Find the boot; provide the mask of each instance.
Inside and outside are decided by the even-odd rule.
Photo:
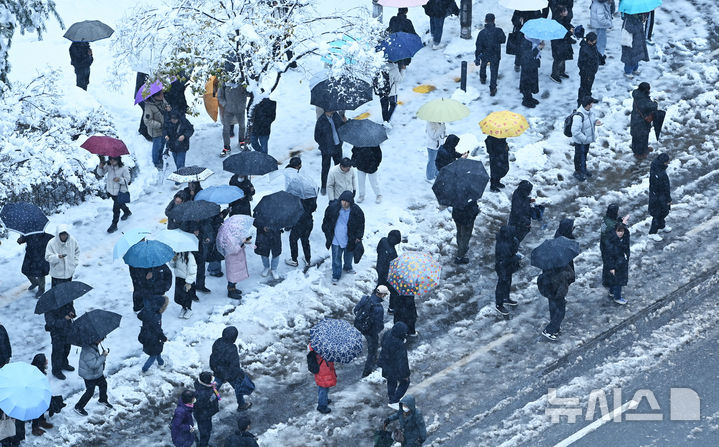
[[[242,297],[242,291],[233,287],[234,288],[228,288],[227,296],[230,298],[240,300]]]
[[[45,432],[45,431],[41,429],[42,428],[36,426],[32,428],[32,434],[35,436],[42,436]]]
[[[34,290],[38,285],[36,277],[29,276],[27,277],[31,284],[28,288],[27,290],[30,291]]]
[[[108,233],[113,233],[118,230],[116,222],[113,222],[109,228],[107,230]]]
[[[128,210],[127,212],[123,212],[121,219],[122,220],[124,221],[128,219],[132,214],[132,212]]]
[[[43,276],[41,277],[36,277],[36,281],[38,286],[38,289],[35,295],[37,299],[38,298],[43,294],[45,293],[45,277]]]
[[[55,426],[43,419],[42,418],[39,422],[40,427],[44,428],[45,429],[51,429]]]

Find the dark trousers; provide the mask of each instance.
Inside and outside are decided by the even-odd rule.
[[[199,252],[193,252],[196,261],[197,267],[197,273],[196,278],[195,287],[200,289],[205,287],[205,264],[206,260],[203,251],[201,246]]]
[[[51,280],[51,287],[54,287],[59,284],[72,281],[72,278],[56,278],[52,277]]]
[[[174,301],[178,304],[184,309],[191,309],[193,298],[195,294],[195,285],[193,284],[189,292],[185,292],[185,285],[186,283],[184,278],[175,277],[175,284]]]
[[[76,79],[76,85],[82,89],[86,90],[89,83],[90,69],[89,65],[86,67],[75,67]]]
[[[652,220],[650,229],[648,234],[656,234],[660,228],[661,229],[665,228],[665,219],[668,213],[664,213],[657,215],[652,215]]]
[[[523,227],[516,227],[515,225],[514,230],[514,235],[518,240],[520,244],[526,236],[530,231],[531,226]]]
[[[375,368],[376,364],[378,347],[379,341],[379,334],[367,334],[367,332],[364,336],[367,341],[368,353],[363,372],[363,375],[367,375],[371,373]]]
[[[409,378],[405,379],[399,379],[391,377],[387,377],[387,386],[389,401],[391,403],[395,403],[399,402],[406,392],[409,387],[410,382]]]
[[[495,90],[497,87],[498,71],[499,63],[499,59],[496,60],[482,59],[480,65],[480,80],[485,83],[486,79],[486,68],[489,63],[490,77],[490,81],[489,86],[490,90]]]
[[[408,328],[408,334],[414,334],[416,331],[415,327],[417,318],[417,314],[415,302],[415,297],[413,296],[397,296],[394,305],[394,322],[395,324],[400,321],[404,322]]]
[[[195,419],[199,433],[199,439],[196,447],[207,447],[211,436],[212,428],[212,419],[210,418],[206,419],[202,418],[195,418]]]
[[[108,402],[107,389],[107,384],[105,376],[98,377],[100,378],[90,380],[84,379],[86,390],[78,402],[74,408],[83,409],[94,394],[95,388],[98,387],[99,389],[99,402]]]
[[[473,230],[473,225],[464,225],[456,224],[457,228],[457,242],[458,248],[456,258],[463,258],[467,254],[468,250],[469,242],[471,238]]]
[[[44,293],[45,292],[45,288],[46,282],[45,276],[31,276],[25,275],[32,285],[38,287],[38,292],[36,292],[40,295]]]
[[[652,36],[654,25],[654,20],[655,12],[653,9],[649,14],[648,20],[647,20],[645,24],[646,40],[650,41],[652,40]]]
[[[552,65],[552,75],[558,78],[560,74],[564,74],[566,67],[565,68],[566,62],[567,61],[563,60],[554,59]]]
[[[582,98],[588,97],[592,96],[592,91],[593,85],[595,78],[595,74],[588,74],[580,72],[580,84],[578,92],[578,97],[577,102],[580,107]]]
[[[506,270],[502,269],[503,270],[497,270],[497,275],[498,279],[495,292],[495,302],[497,306],[502,305],[505,301],[509,299],[512,281],[512,273]]]
[[[432,36],[434,44],[440,44],[443,32],[443,26],[445,17],[435,17],[429,16],[430,26],[430,32]]]
[[[309,240],[312,228],[311,225],[308,230],[303,224],[302,228],[294,227],[290,230],[289,240],[291,256],[292,260],[297,261],[298,255],[298,240],[301,242],[305,259],[309,263],[311,259],[310,240]]]
[[[31,425],[32,429],[40,428],[40,423],[43,422],[43,423],[46,422],[46,419],[44,415],[41,415],[39,418],[35,419],[32,420]]]
[[[53,373],[60,373],[64,367],[69,365],[68,358],[71,349],[71,345],[66,342],[66,337],[51,337],[51,369]]]
[[[559,299],[548,299],[548,303],[550,316],[550,320],[549,324],[545,327],[546,332],[553,334],[557,334],[560,330],[561,323],[565,315],[566,305],[566,300],[563,298]]]
[[[634,155],[643,156],[647,155],[649,152],[648,148],[649,136],[649,132],[638,135],[632,134],[632,150]]]
[[[342,148],[341,144],[333,148],[329,148],[321,151],[322,160],[321,163],[321,188],[326,188],[327,178],[330,167],[331,167],[330,162],[332,161],[335,165],[340,163],[342,156]]]
[[[144,299],[143,295],[139,292],[137,291],[133,291],[132,299],[133,301],[133,311],[135,312],[139,312],[144,306]]]
[[[380,97],[380,102],[382,114],[383,121],[389,122],[397,104],[397,95],[391,96],[384,96]]]
[[[574,144],[575,149],[574,156],[574,164],[575,172],[580,173],[587,173],[586,162],[589,148],[589,144],[578,144]]]
[[[125,214],[129,214],[130,211],[126,204],[120,203],[117,196],[111,196],[113,203],[113,218],[112,223],[117,224],[119,220],[121,210]]]

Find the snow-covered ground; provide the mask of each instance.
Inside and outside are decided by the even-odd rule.
[[[310,326],[323,317],[351,318],[351,307],[374,286],[374,246],[392,227],[410,238],[400,249],[429,251],[444,264],[442,287],[418,303],[420,338],[410,341],[413,389],[431,434],[440,435],[463,422],[460,410],[481,400],[511,395],[513,388],[504,378],[533,373],[680,285],[696,273],[716,266],[717,158],[715,154],[719,73],[715,60],[717,49],[716,6],[709,0],[677,0],[657,12],[652,60],[641,64],[641,79],[625,80],[619,60],[620,19],[609,36],[607,65],[599,69],[593,95],[603,101],[594,107],[603,123],[587,162],[596,177],[581,185],[572,178],[572,150],[561,131],[561,122],[575,105],[577,84],[576,59],[567,63],[571,79],[558,86],[548,79],[552,53],[546,48],[540,73],[540,105],[533,110],[523,109],[510,56],[500,66],[499,95],[491,99],[473,71],[469,83],[470,117],[447,126],[470,149],[479,144],[478,159],[487,162],[478,122],[491,111],[509,109],[525,114],[532,128],[520,137],[509,141],[513,160],[503,193],[487,192],[481,201],[468,266],[453,266],[454,228],[448,210],[441,210],[424,178],[425,157],[424,124],[414,113],[427,100],[455,95],[461,59],[473,61],[474,42],[458,39],[458,18],[447,19],[442,50],[421,49],[407,70],[379,174],[384,201],[376,205],[369,190],[365,201],[367,253],[354,274],[331,287],[328,262],[306,274],[281,264],[282,282],[271,287],[260,276],[260,258],[248,252],[251,279],[240,284],[245,296],[240,305],[225,297],[225,278],[207,278],[211,295],[201,295],[190,320],[177,319],[178,308],[172,303],[162,324],[169,339],[163,354],[170,366],[143,376],[138,373],[145,357],[136,341],[139,324],[131,310],[130,279],[124,264],[112,261],[112,247],[119,236],[105,233],[111,217],[111,203],[95,198],[51,217],[50,232],[59,223],[70,223],[83,252],[76,278],[95,288],[75,303],[79,313],[98,307],[123,314],[122,326],[105,340],[112,351],[107,364],[112,412],[90,403],[88,422],[68,410],[53,419],[58,428],[41,438],[29,437],[26,445],[53,446],[170,445],[167,425],[181,388],[208,366],[209,347],[225,325],[237,325],[243,365],[257,383],[250,415],[262,446],[370,445],[371,433],[388,413],[384,383],[378,372],[360,381],[361,360],[338,368],[339,386],[331,391],[333,413],[327,417],[316,412],[316,388],[303,360]],[[578,280],[570,289],[568,310],[559,344],[544,343],[538,335],[547,318],[546,300],[538,299],[534,278],[539,272],[528,266],[515,276],[513,295],[521,304],[509,320],[496,320],[491,309],[496,278],[493,272],[494,235],[508,214],[511,191],[521,179],[531,179],[539,200],[547,205],[546,229],[536,224],[520,249],[525,255],[544,238],[552,236],[561,217],[573,217],[583,252],[576,261]],[[151,184],[150,144],[136,133],[141,111],[132,104],[134,79],[127,79],[121,92],[108,89],[111,60],[108,41],[93,43],[94,60],[88,92],[75,90],[79,102],[87,95],[98,101],[113,118],[118,133],[136,157],[141,174],[131,187],[133,216],[119,227],[162,229],[163,209],[174,193],[170,181],[159,187]],[[675,204],[667,221],[675,229],[659,244],[646,239],[650,219],[646,212],[649,161],[636,163],[629,148],[630,93],[642,79],[652,83],[652,95],[668,113],[661,142],[649,144],[673,156],[669,171]],[[23,249],[10,240],[3,242],[0,265],[8,273],[0,279],[0,318],[12,340],[15,360],[28,362],[37,351],[49,354],[49,339],[40,316],[33,315],[34,301],[20,272]],[[313,142],[314,108],[309,105],[309,70],[286,73],[273,97],[278,101],[278,114],[270,140],[270,154],[285,163],[290,151],[302,151],[303,170],[318,178],[320,157]],[[610,202],[619,202],[622,214],[631,212],[632,258],[627,307],[608,306],[601,286],[597,234],[602,214]],[[65,41],[57,24],[50,24],[45,40],[38,42],[31,36],[18,36],[11,51],[12,79],[27,78],[47,65],[61,68],[66,88],[75,85]],[[216,173],[204,185],[225,184],[230,176],[220,167],[221,128],[201,111],[192,121],[196,129],[186,163],[207,166]],[[57,7],[66,24],[93,17],[114,26],[135,2],[76,2],[60,0]],[[224,387],[221,413],[215,418],[217,440],[234,429],[234,396]],[[488,11],[496,13],[498,25],[509,31],[511,12],[488,0],[473,3],[475,29]],[[62,383],[51,378],[53,387],[73,405],[83,388],[82,381],[73,373]],[[313,257],[328,256],[319,227],[326,198],[320,197],[312,237]],[[260,196],[283,188],[281,178],[259,178],[254,182]],[[429,22],[419,7],[408,14],[425,40]],[[588,0],[575,1],[575,24],[588,24]],[[368,111],[371,119],[381,120],[378,100],[349,113],[352,117]],[[438,87],[427,95],[411,91],[422,83]],[[319,0],[320,8],[334,9],[333,1]],[[369,0],[351,0],[346,6],[370,4]],[[73,348],[70,362],[77,364],[78,351]],[[395,11],[385,8],[385,22]],[[471,361],[457,362],[472,353]]]

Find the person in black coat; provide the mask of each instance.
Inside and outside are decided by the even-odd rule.
[[[380,145],[372,147],[353,147],[351,159],[352,165],[356,167],[357,171],[358,190],[359,194],[357,200],[360,204],[364,200],[365,194],[366,178],[369,177],[369,181],[376,198],[376,202],[380,203],[382,196],[378,183],[376,174],[379,166],[382,160],[382,153]]]
[[[141,135],[148,141],[152,141],[152,137],[148,133],[147,127],[144,121],[144,113],[145,101],[141,101],[136,105],[140,106],[142,111],[141,116],[138,132]],[[136,81],[135,88],[133,92],[133,99],[135,98],[135,94],[145,85],[149,78],[148,74],[141,72],[137,72],[136,77]]]
[[[138,282],[134,289],[142,303],[138,310],[145,307],[154,297],[164,295],[174,284],[172,272],[166,264],[160,266],[146,269],[139,269],[135,273]],[[135,296],[133,293],[133,301]]]
[[[140,268],[128,266],[131,280],[133,287],[133,312],[139,312],[144,305],[143,288],[145,277],[150,270],[145,268]]]
[[[197,221],[191,221],[183,222],[180,228],[184,231],[192,233],[198,238],[199,244],[198,251],[193,252],[197,266],[197,275],[195,285],[197,291],[207,294],[211,292],[206,286],[206,264],[215,245],[216,236],[216,232],[213,226],[213,218]]]
[[[178,75],[176,80],[171,83],[169,90],[164,93],[164,98],[170,106],[172,111],[178,112],[179,114],[184,115],[187,113],[188,107],[187,101],[185,95],[187,85],[186,82],[188,78],[185,73],[181,71]]]
[[[430,24],[430,32],[433,39],[434,48],[437,48],[441,42],[443,31],[443,27],[445,18],[450,15],[455,15],[459,13],[458,8],[454,0],[429,0],[423,7],[427,16],[429,16]]]
[[[573,18],[573,8],[574,0],[549,0],[548,4],[549,10],[551,10],[552,15],[552,19],[561,16],[562,12],[562,8],[567,8],[568,15],[570,22]]]
[[[580,84],[578,92],[578,106],[580,106],[582,98],[588,97],[592,97],[592,90],[595,77],[602,59],[597,47],[597,35],[593,32],[589,32],[580,44],[578,63],[580,79]]]
[[[238,406],[238,410],[245,410],[251,406],[251,403],[246,403],[242,392],[244,391],[242,384],[246,374],[241,368],[238,348],[235,344],[238,336],[238,330],[233,326],[228,326],[223,330],[222,337],[216,340],[213,344],[209,363],[215,378],[217,390],[225,383],[229,383],[234,389]]]
[[[71,64],[74,68],[76,76],[76,85],[86,91],[89,83],[90,67],[93,62],[93,57],[89,42],[73,42],[69,48],[69,52],[71,60]]]
[[[265,277],[271,274],[277,280],[277,270],[282,249],[281,230],[268,227],[261,227],[256,225],[257,220],[253,225],[257,228],[257,234],[255,248],[255,253],[261,257],[262,262],[264,269],[261,275]],[[272,259],[269,258],[271,254]]]
[[[8,334],[6,330],[2,324],[0,324],[0,368],[9,362],[12,356],[12,348],[10,343]]]
[[[221,267],[221,263],[224,259],[224,257],[219,251],[216,246],[217,233],[224,222],[224,217],[228,214],[227,210],[225,210],[209,219],[210,225],[212,229],[212,233],[211,242],[208,248],[207,261],[208,262],[206,272],[208,275],[216,277],[222,277],[223,273]]]
[[[259,447],[255,435],[249,432],[251,425],[250,419],[246,416],[242,416],[237,420],[238,430],[229,437],[223,447]]]
[[[44,232],[42,233],[22,236],[16,240],[18,244],[27,244],[22,266],[21,271],[28,279],[31,284],[28,290],[33,290],[37,287],[36,297],[40,297],[45,291],[46,282],[45,278],[49,273],[49,264],[45,259],[45,253],[47,244],[54,236]]]
[[[190,143],[190,138],[194,132],[194,127],[183,114],[173,109],[169,114],[169,119],[165,120],[163,133],[166,142],[166,146],[172,154],[177,170],[185,166],[186,153],[189,149]]]
[[[614,302],[622,305],[628,302],[622,297],[622,287],[626,286],[628,281],[628,263],[630,256],[630,237],[625,225],[621,222],[616,224],[615,229],[606,236],[605,253],[605,264],[609,271],[610,277],[609,283]]]
[[[543,282],[544,286],[540,286],[540,290],[544,290],[548,302],[550,317],[550,321],[541,334],[551,340],[556,340],[560,332],[561,326],[566,310],[566,297],[569,285],[575,281],[575,273],[571,265],[566,266],[549,270],[544,270],[538,279],[538,285]]]
[[[200,374],[198,379],[194,383],[196,401],[193,408],[193,415],[197,423],[199,434],[199,438],[197,443],[197,447],[207,447],[211,436],[212,428],[212,417],[219,412],[218,395],[214,386],[212,372],[206,371]]]
[[[539,92],[539,68],[541,64],[540,56],[540,52],[544,47],[544,42],[534,39],[529,39],[525,38],[520,40],[519,51],[519,56],[521,67],[519,89],[523,97],[522,105],[529,108],[534,108],[540,102],[531,96]]]
[[[401,241],[402,237],[399,230],[391,230],[386,237],[381,238],[377,246],[377,252],[376,269],[378,277],[377,285],[389,286],[388,279],[389,268],[391,261],[398,257],[396,247]],[[396,300],[398,296],[396,292],[390,293],[389,306],[389,311],[393,312],[396,304]],[[390,292],[395,291],[390,286]]]
[[[251,119],[251,144],[254,150],[268,154],[268,143],[271,131],[271,126],[276,117],[276,101],[264,97],[257,105],[252,108]]]
[[[657,234],[659,230],[670,231],[670,228],[666,227],[665,219],[668,215],[671,208],[672,200],[670,189],[670,182],[666,170],[670,160],[668,155],[664,153],[658,155],[652,163],[650,168],[648,213],[652,216],[652,221],[649,234]],[[657,236],[655,240],[661,238]]]
[[[456,225],[457,231],[457,253],[454,260],[455,264],[468,264],[469,260],[466,256],[473,230],[476,217],[479,213],[479,209],[476,201],[470,201],[465,206],[461,207],[454,206],[452,210],[452,217]]]
[[[577,42],[571,37],[575,28],[571,25],[566,6],[559,6],[560,15],[552,17],[568,31],[562,39],[556,39],[551,41],[552,53],[553,59],[551,79],[557,83],[561,83],[563,78],[570,78],[566,72],[566,60],[573,60],[573,50],[572,45]]]
[[[531,221],[533,210],[532,202],[535,200],[529,197],[533,188],[533,184],[526,180],[522,180],[512,195],[512,204],[508,223],[514,230],[519,243],[524,239],[531,229]]]
[[[387,386],[389,402],[391,404],[397,403],[407,391],[410,383],[410,373],[408,361],[408,354],[405,342],[408,330],[406,324],[402,322],[396,322],[391,330],[386,332],[382,338],[381,349],[378,364],[382,369],[382,375],[387,381]]]
[[[399,8],[396,16],[391,17],[388,25],[387,32],[390,34],[399,32],[403,32],[411,34],[417,34],[415,30],[412,22],[407,16],[408,12],[408,8],[404,7]]]
[[[137,316],[142,322],[141,330],[138,336],[138,341],[143,345],[143,352],[149,356],[142,368],[142,373],[146,373],[156,360],[160,367],[164,366],[164,361],[161,356],[162,351],[167,338],[162,330],[161,323],[162,314],[168,305],[169,299],[160,295],[153,295],[146,303]]]
[[[475,65],[480,65],[480,82],[486,85],[486,70],[488,63],[490,70],[490,82],[489,86],[490,92],[490,96],[495,96],[497,88],[498,69],[501,57],[501,45],[506,42],[506,36],[503,30],[495,25],[495,15],[490,13],[485,16],[485,26],[478,34],[475,45]]]
[[[525,37],[521,32],[521,29],[527,21],[542,17],[543,15],[542,11],[538,10],[534,11],[523,11],[515,10],[510,21],[513,25],[513,32],[518,32],[519,36],[520,46]],[[520,72],[521,60],[521,51],[515,56],[514,67],[516,72]]]
[[[342,156],[342,142],[336,130],[347,121],[339,113],[331,111],[327,111],[318,117],[314,131],[314,138],[317,144],[322,157],[321,168],[321,195],[326,194],[326,189],[327,177],[331,161],[336,165],[340,163]]]
[[[311,254],[310,237],[313,227],[313,214],[317,207],[317,197],[311,197],[304,199],[300,199],[304,212],[296,224],[292,228],[289,236],[291,259],[285,260],[288,265],[297,267],[298,263],[298,241],[301,241],[306,266],[311,266]]]
[[[355,317],[355,327],[360,331],[367,341],[368,351],[368,355],[363,370],[362,377],[366,377],[374,371],[377,357],[377,353],[379,341],[379,335],[384,328],[384,316],[383,299],[390,293],[387,286],[381,285],[376,287],[373,294],[364,296],[353,309]],[[358,318],[364,318],[361,325],[358,325]]]
[[[618,217],[619,212],[619,208],[617,204],[610,204],[608,207],[602,222],[600,230],[600,252],[603,264],[602,275],[602,284],[604,287],[609,289],[609,294],[610,298],[613,298],[612,292],[610,288],[611,275],[607,267],[606,250],[606,243],[608,236],[612,234],[616,228],[616,224],[623,223],[623,220]]]
[[[45,320],[45,330],[50,332],[52,349],[51,356],[51,370],[53,375],[60,380],[65,380],[65,376],[62,371],[74,371],[74,368],[69,364],[68,359],[71,347],[69,341],[69,337],[72,327],[73,320],[76,316],[72,302],[44,314]]]
[[[364,236],[365,218],[362,209],[354,201],[352,191],[344,191],[340,196],[339,200],[331,201],[326,208],[321,228],[325,236],[327,249],[332,249],[332,278],[334,285],[340,279],[342,272],[353,273],[352,263],[354,251]],[[342,214],[343,220],[339,220]],[[346,223],[344,221],[346,215]]]
[[[646,82],[641,82],[637,89],[632,92],[633,102],[630,125],[630,133],[632,137],[632,149],[634,156],[640,159],[644,159],[652,149],[648,144],[649,136],[652,126],[653,116],[658,108],[658,104],[650,99],[650,84]]]
[[[498,232],[496,237],[495,252],[495,269],[498,280],[495,292],[495,308],[500,315],[509,315],[504,305],[516,306],[518,303],[510,298],[510,293],[512,281],[512,276],[519,268],[519,263],[521,258],[517,253],[519,246],[519,240],[515,237],[513,229],[508,225],[503,225]]]
[[[438,172],[443,168],[459,158],[467,158],[468,153],[461,154],[455,151],[460,139],[455,134],[449,134],[444,143],[439,147],[435,161],[435,166]]]
[[[244,192],[244,197],[229,204],[230,206],[230,216],[240,214],[251,216],[251,206],[250,204],[255,193],[254,187],[249,177],[241,176],[234,174],[229,181],[229,185],[238,187]]]
[[[501,179],[509,172],[509,159],[508,154],[509,148],[505,138],[496,138],[492,136],[489,136],[485,139],[486,149],[489,156],[490,174],[490,191],[495,192],[499,192],[500,189],[505,187],[505,185],[501,183]]]

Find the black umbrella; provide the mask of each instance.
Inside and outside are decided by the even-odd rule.
[[[72,345],[81,346],[91,345],[103,340],[106,336],[120,325],[121,315],[116,313],[103,310],[95,309],[82,315],[74,321],[69,336],[69,340]]]
[[[221,209],[220,205],[208,201],[200,200],[191,201],[185,202],[175,206],[169,213],[169,218],[178,222],[193,221],[199,221],[207,219],[220,214]]]
[[[269,155],[262,152],[254,151],[245,151],[226,158],[223,162],[223,168],[224,170],[240,176],[259,175],[263,175],[278,169],[278,164],[276,159]]]
[[[98,20],[88,20],[84,21],[78,22],[70,26],[63,36],[64,37],[74,42],[91,42],[108,38],[114,33],[114,30],[109,26]]]
[[[471,201],[475,201],[482,197],[484,191],[489,180],[489,176],[486,171],[482,163],[479,161],[460,158],[441,169],[432,187],[432,189],[440,205],[458,207],[462,207]]]
[[[382,125],[366,119],[364,120],[349,120],[337,129],[338,134],[341,140],[357,147],[375,147],[379,145],[388,138],[385,127]]]
[[[25,202],[4,205],[0,214],[0,218],[5,226],[9,229],[17,232],[25,236],[32,234],[42,233],[49,221],[40,208],[33,204]]]
[[[662,110],[656,110],[654,113],[654,118],[653,123],[655,134],[658,142],[659,140],[666,114],[666,111]]]
[[[92,287],[80,281],[69,281],[57,285],[53,287],[40,296],[35,308],[35,314],[43,314],[58,309],[80,297],[92,289]]]
[[[214,173],[207,168],[196,166],[188,166],[179,169],[168,176],[167,179],[180,183],[193,182],[200,182],[205,180]]]
[[[566,266],[579,254],[579,245],[577,241],[569,239],[561,235],[560,237],[546,240],[539,246],[534,249],[531,253],[531,265],[539,268],[543,270],[549,270]]]
[[[263,197],[254,209],[253,213],[255,220],[255,224],[258,228],[267,227],[274,229],[290,228],[294,226],[302,215],[304,211],[300,199],[293,195],[284,191],[280,191]]]
[[[326,79],[316,84],[311,90],[311,104],[319,107],[327,111],[352,110],[372,100],[373,96],[372,86],[368,82],[357,79],[343,77]]]

